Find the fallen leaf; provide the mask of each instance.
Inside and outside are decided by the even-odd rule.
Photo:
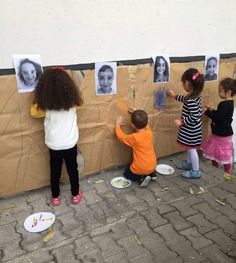
[[[216,199],[214,200],[224,206],[227,204],[218,199]]]
[[[193,195],[194,193],[194,192],[191,187],[189,189],[189,193]]]
[[[137,235],[134,235],[134,240],[140,245],[144,244],[143,243],[138,237]]]
[[[204,189],[203,188],[199,186],[200,191],[203,192],[204,192]]]
[[[53,231],[50,227],[48,233],[43,239],[43,242],[47,243],[50,239],[53,239],[51,238],[55,235],[55,231]]]
[[[164,187],[166,188],[162,188],[161,191],[161,192],[165,191],[169,189],[168,187]]]
[[[105,181],[102,179],[100,180],[95,181],[96,184],[103,183]]]

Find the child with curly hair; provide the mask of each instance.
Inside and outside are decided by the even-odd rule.
[[[51,203],[54,206],[60,205],[61,201],[60,196],[60,186],[59,188],[63,159],[65,162],[70,181],[72,198],[71,200],[72,204],[79,204],[83,195],[82,191],[79,191],[79,176],[77,160],[77,143],[79,136],[79,132],[77,124],[77,118],[76,107],[82,105],[83,101],[77,87],[69,75],[62,68],[56,67],[44,72],[40,78],[35,90],[33,105],[31,107],[31,116],[36,118],[45,117],[44,121],[45,137],[45,142],[49,149],[50,163],[50,174],[51,190],[52,194]]]

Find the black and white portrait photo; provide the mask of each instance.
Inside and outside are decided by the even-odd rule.
[[[27,92],[31,92],[34,90],[43,71],[42,69],[40,57],[39,55],[13,55],[13,59],[15,68],[16,76],[18,91],[21,93]]]
[[[95,63],[95,79],[96,95],[108,95],[115,94],[117,93],[116,88],[116,62],[104,62],[102,63]]]
[[[218,76],[219,57],[219,55],[210,55],[205,57],[205,75],[204,77],[206,81],[210,81],[217,80]]]
[[[169,73],[170,67],[170,63],[169,56],[165,55],[158,55],[160,56],[156,56],[154,60],[154,75],[153,82],[155,83],[159,83],[159,82],[163,83],[164,82],[168,82],[169,80],[170,75]]]

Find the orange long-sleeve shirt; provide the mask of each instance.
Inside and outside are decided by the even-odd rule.
[[[152,173],[155,169],[157,163],[156,158],[156,157],[153,145],[153,135],[152,131],[148,125],[147,126],[143,131],[136,132],[131,134],[125,134],[119,126],[116,126],[116,135],[119,140],[132,148],[133,152],[133,161],[130,167],[131,171],[136,174],[139,175],[146,175]]]

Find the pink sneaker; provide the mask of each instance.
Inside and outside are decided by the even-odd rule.
[[[61,204],[61,201],[60,196],[56,198],[51,197],[53,198],[51,198],[51,203],[53,206],[57,206]]]
[[[83,196],[83,192],[81,190],[77,196],[72,196],[71,203],[74,204],[79,204]]]

